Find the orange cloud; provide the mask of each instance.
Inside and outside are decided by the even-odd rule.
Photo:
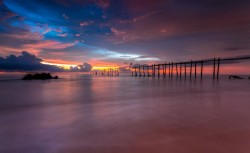
[[[56,41],[49,40],[45,40],[47,41],[38,42],[34,44],[29,44],[25,45],[25,48],[40,49],[62,49],[70,47],[75,45],[78,42],[70,43],[64,43]]]
[[[13,38],[21,40],[41,40],[45,37],[37,32],[33,33],[29,32],[24,32],[20,34],[2,34],[2,36],[9,37],[9,38]]]

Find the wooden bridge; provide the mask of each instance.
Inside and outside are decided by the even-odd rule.
[[[103,76],[119,76],[120,73],[118,69],[116,67],[115,69],[111,68],[107,68],[105,69],[96,71],[92,71],[92,74],[98,76],[96,75]]]
[[[142,65],[134,66],[132,72],[132,76],[146,77],[167,77],[167,76],[171,78],[175,75],[178,78],[183,78],[181,77],[188,78],[186,77],[192,78],[192,77],[196,78],[199,76],[202,80],[203,74],[203,70],[204,66],[206,66],[211,65],[213,69],[213,79],[218,79],[219,77],[221,64],[232,63],[241,61],[246,60],[250,60],[250,56],[243,56],[245,57],[228,58],[220,59],[222,58],[217,58],[202,60],[191,61],[170,63],[158,64],[146,65]],[[200,67],[199,72],[198,72],[197,68]]]

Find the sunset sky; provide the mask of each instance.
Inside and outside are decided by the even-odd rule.
[[[45,64],[65,65],[67,66],[88,63],[95,67],[116,66],[124,66],[130,63],[148,64],[173,61],[202,59],[214,57],[231,57],[250,54],[250,0],[0,0],[0,57],[4,58],[10,55],[20,56],[23,50],[37,57]]]

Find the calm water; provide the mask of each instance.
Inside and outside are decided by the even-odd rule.
[[[120,77],[94,77],[84,75],[68,76],[64,79],[43,81],[0,80],[0,153],[250,153],[250,80],[233,80],[223,79],[214,82],[210,79],[205,79],[201,82],[199,79],[190,81],[190,80],[163,79]]]

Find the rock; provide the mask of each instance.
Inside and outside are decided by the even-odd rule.
[[[30,74],[25,75],[22,79],[23,80],[32,80],[33,76]]]
[[[234,75],[230,75],[229,78],[229,79],[233,78],[231,79],[242,79],[244,78]]]
[[[22,79],[23,80],[41,80],[54,79],[58,79],[58,76],[52,77],[50,73],[39,73],[41,74],[37,73],[33,75],[29,74],[25,75]]]

